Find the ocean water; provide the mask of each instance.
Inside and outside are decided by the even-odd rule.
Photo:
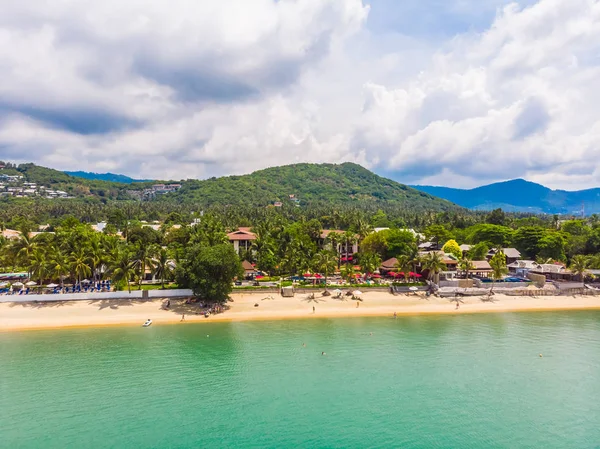
[[[351,319],[340,319],[171,325],[146,328],[132,327],[0,333],[0,447],[5,448],[511,448],[600,448],[600,312],[550,312],[534,313]]]

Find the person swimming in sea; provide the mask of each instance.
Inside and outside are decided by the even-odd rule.
[[[324,352],[322,352],[322,356],[325,356],[327,354]]]

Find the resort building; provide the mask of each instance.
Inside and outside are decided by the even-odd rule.
[[[352,241],[343,242],[339,242],[337,246],[337,252],[340,256],[342,262],[352,261],[354,254],[358,253],[359,249],[359,236],[355,235]],[[328,240],[332,232],[341,236],[345,234],[345,231],[341,230],[322,230],[318,242],[317,242],[320,247],[323,248],[329,244]]]
[[[507,264],[511,264],[515,262],[521,258],[521,254],[517,249],[513,248],[503,248],[502,250],[504,253],[506,257],[506,262]],[[497,250],[498,249],[491,249],[488,253],[487,258],[490,259],[496,254]]]
[[[251,232],[249,227],[241,227],[237,230],[229,233],[227,235],[229,242],[233,244],[235,250],[238,254],[242,251],[250,250],[254,241],[255,241],[257,237],[255,233]]]

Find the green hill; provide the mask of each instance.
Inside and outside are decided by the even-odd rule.
[[[417,210],[446,210],[458,207],[447,201],[379,176],[354,163],[332,164],[308,164],[304,163],[265,169],[247,175],[184,181],[179,191],[163,196],[159,200],[174,200],[210,206],[216,204],[267,206],[279,201],[285,204],[294,204],[289,195],[294,195],[299,205],[312,204],[349,204],[374,203]]]
[[[126,184],[95,180],[89,180],[71,176],[63,172],[29,163],[17,165],[1,162],[2,166],[7,165],[3,168],[0,168],[0,175],[12,175],[23,176],[15,185],[20,185],[23,183],[34,183],[39,187],[44,187],[63,191],[76,198],[88,197],[92,198],[117,199],[124,191]]]
[[[234,205],[256,207],[265,207],[281,201],[284,205],[377,205],[387,209],[395,207],[416,211],[424,210],[441,211],[459,208],[453,203],[379,176],[354,163],[332,164],[299,164],[269,168],[246,175],[182,181],[180,190],[170,193],[155,195],[141,195],[142,191],[160,181],[148,182],[122,183],[76,177],[60,171],[29,163],[17,165],[7,164],[5,168],[0,168],[0,174],[16,174],[24,176],[20,183],[27,182],[66,192],[72,197],[105,202],[145,198],[148,202],[188,204],[203,207],[215,205]]]

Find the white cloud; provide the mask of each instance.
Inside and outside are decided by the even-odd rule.
[[[600,184],[600,172],[595,158],[600,152],[600,112],[596,109],[600,96],[596,84],[600,74],[600,0],[540,0],[531,7],[504,6],[486,27],[480,21],[448,41],[421,39],[397,29],[376,31],[366,25],[370,7],[362,0],[179,0],[63,1],[52,4],[0,0],[0,73],[0,158],[29,160],[59,168],[119,172],[135,176],[163,178],[202,177],[247,172],[268,166],[302,161],[323,162],[354,161],[409,182],[426,182],[470,186],[493,180],[523,177],[555,187],[580,187]],[[480,17],[483,13],[462,14],[473,2],[456,0],[446,9],[464,17]],[[394,8],[393,2],[374,0],[372,8],[382,17],[381,8]],[[505,0],[487,0],[478,12],[505,4]],[[418,3],[409,7],[418,21]],[[429,15],[423,23],[441,23]],[[435,11],[423,0],[421,10]]]

